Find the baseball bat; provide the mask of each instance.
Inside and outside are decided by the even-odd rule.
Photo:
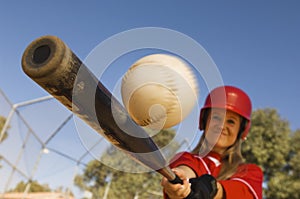
[[[177,177],[167,165],[164,157],[155,143],[149,135],[139,126],[133,122],[125,109],[112,94],[96,77],[88,68],[72,51],[61,39],[55,36],[47,35],[36,39],[29,44],[25,50],[22,57],[22,69],[29,77],[76,115],[115,146],[123,151],[136,161],[145,166],[156,171],[166,178],[172,183],[182,183],[182,180]],[[116,123],[115,116],[121,117],[117,120],[122,122],[122,128],[120,128],[120,122]]]

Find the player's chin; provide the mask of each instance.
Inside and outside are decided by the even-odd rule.
[[[222,138],[220,135],[220,137],[216,143],[217,146],[222,148],[226,149],[234,144],[234,141],[232,139],[226,138]]]
[[[206,140],[208,144],[212,147],[215,147],[213,146],[218,145],[219,141],[220,142],[218,137],[216,136],[208,136],[210,137],[206,137]]]

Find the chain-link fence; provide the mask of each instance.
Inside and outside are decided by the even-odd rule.
[[[39,184],[48,186],[52,191],[64,193],[64,198],[70,198],[73,196],[85,195],[74,186],[74,178],[86,165],[93,158],[85,147],[81,144],[80,139],[76,132],[76,127],[73,122],[71,113],[65,109],[51,96],[47,96],[18,103],[12,103],[1,89],[0,91],[0,115],[5,121],[0,134],[0,140],[4,139],[0,144],[0,198],[7,198],[10,192],[10,198],[27,198],[31,194],[31,198],[35,197],[29,191],[32,182],[38,182]],[[23,190],[18,190],[18,193],[11,193],[22,181],[26,185]],[[20,194],[16,196],[11,194]]]

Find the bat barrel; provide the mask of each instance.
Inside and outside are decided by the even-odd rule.
[[[173,180],[175,175],[166,165],[165,159],[160,152],[158,147],[142,128],[135,124],[128,115],[124,108],[112,95],[105,87],[82,62],[70,49],[62,40],[54,36],[43,36],[33,41],[25,50],[22,57],[22,66],[23,70],[28,76],[49,93],[90,126],[97,132],[106,138],[111,143],[125,152],[132,158],[146,166],[160,173],[168,179]],[[122,128],[115,121],[115,115],[122,117]],[[134,132],[136,136],[126,133],[127,132]]]

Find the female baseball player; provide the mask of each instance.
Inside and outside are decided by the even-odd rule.
[[[183,184],[170,184],[167,179],[163,178],[161,184],[163,186],[165,198],[176,199],[180,198],[195,199],[251,199],[262,199],[262,189],[263,175],[262,171],[257,165],[244,163],[241,151],[241,142],[245,140],[250,128],[250,119],[252,108],[250,99],[246,93],[238,88],[231,86],[223,86],[213,89],[206,99],[204,106],[201,110],[200,114],[199,125],[200,130],[204,130],[203,134],[198,144],[192,152],[183,152],[175,156],[170,164],[176,174],[183,180]]]

